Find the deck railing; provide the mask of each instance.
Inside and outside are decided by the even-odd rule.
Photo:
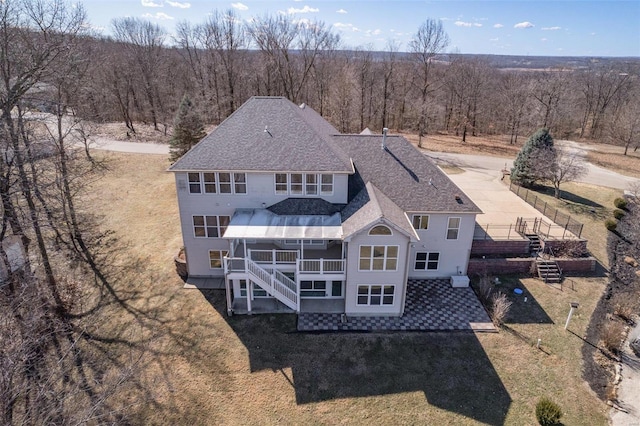
[[[299,256],[299,252],[296,250],[279,250],[275,249],[269,250],[256,250],[252,249],[248,251],[250,259],[259,264],[295,264],[296,260]]]
[[[300,273],[315,274],[320,274],[343,273],[345,270],[345,259],[298,259],[298,270]]]

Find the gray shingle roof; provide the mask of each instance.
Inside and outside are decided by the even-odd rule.
[[[344,208],[341,214],[342,220],[343,236],[348,237],[360,231],[364,228],[381,219],[383,219],[415,240],[419,240],[411,224],[404,213],[404,211],[370,182],[369,181],[357,196]]]
[[[333,139],[353,160],[357,173],[349,178],[353,181],[370,182],[405,212],[442,212],[481,213],[480,209],[429,159],[422,154],[401,136],[386,136],[386,149],[381,149],[382,135],[334,135]],[[459,195],[459,202],[455,197]]]
[[[330,135],[340,133],[310,107],[297,106],[283,97],[252,97],[214,130],[168,169],[174,171],[265,171],[354,172],[347,154],[336,147]]]
[[[273,213],[280,215],[331,215],[340,211],[345,205],[343,204],[333,204],[325,200],[317,198],[289,198],[267,207],[267,209]]]

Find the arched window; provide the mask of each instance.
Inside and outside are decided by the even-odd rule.
[[[370,229],[369,234],[369,235],[373,236],[384,235],[392,235],[392,231],[387,226],[381,225],[377,225]]]

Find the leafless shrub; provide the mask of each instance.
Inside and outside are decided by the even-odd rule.
[[[609,351],[614,354],[618,354],[621,348],[623,341],[625,332],[624,325],[619,322],[611,321],[603,327],[602,336],[602,340],[605,347]]]
[[[634,297],[630,297],[626,294],[619,294],[614,297],[613,305],[614,307],[614,314],[626,322],[631,324],[634,323],[634,319],[637,309],[636,303]]]
[[[512,305],[512,303],[507,297],[504,293],[500,292],[492,297],[492,305],[491,314],[492,320],[497,327],[503,325]]]
[[[483,306],[488,310],[492,309],[491,308],[492,298],[494,287],[489,276],[485,275],[479,279],[477,293],[478,298]]]

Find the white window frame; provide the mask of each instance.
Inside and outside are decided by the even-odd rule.
[[[320,194],[323,195],[331,195],[333,194],[334,182],[334,178],[333,174],[319,174]],[[326,182],[326,184],[324,180],[326,176],[327,177],[330,178],[330,182]],[[325,186],[329,188],[331,189],[329,190],[325,190]]]
[[[429,228],[430,215],[419,214],[416,214],[412,215],[412,224],[415,230],[428,230]],[[418,222],[418,227],[416,227],[416,219]]]
[[[333,195],[334,183],[334,178],[333,174],[314,173],[274,173],[274,193],[277,195],[285,195],[304,196],[317,197],[321,195]],[[293,176],[300,176],[301,182],[293,182]],[[285,182],[278,182],[278,177],[285,177]],[[294,185],[301,188],[294,190]]]
[[[194,238],[222,238],[222,236],[226,230],[230,222],[230,216],[220,215],[192,215],[192,225]],[[204,229],[204,236],[198,236],[196,231],[196,227]],[[210,236],[209,228],[215,228],[218,236]],[[195,221],[195,217],[202,218],[202,225],[196,225]],[[215,217],[216,224],[209,224],[207,218],[211,218]],[[220,219],[225,219],[226,225],[222,225],[222,220]]]
[[[356,291],[356,306],[393,306],[395,303],[395,285],[383,284],[358,284]],[[362,298],[367,298],[365,303]],[[391,303],[384,303],[389,301],[390,298]],[[380,293],[376,292],[379,288]]]
[[[228,256],[228,251],[224,250],[209,250],[209,269],[216,270],[218,270],[223,269],[224,259],[224,257]],[[220,265],[221,266],[213,266],[213,264],[214,260],[219,261]],[[212,257],[212,254],[218,254],[216,255],[220,257]]]
[[[381,236],[383,237],[388,236],[392,236],[393,232],[390,227],[387,226],[382,224],[378,224],[370,228],[368,235],[376,237]],[[383,228],[389,231],[389,233],[387,234],[380,234],[378,233],[374,234],[373,231],[379,228]]]
[[[190,194],[222,194],[227,195],[231,194],[240,195],[245,195],[247,192],[247,173],[223,172],[187,172],[187,178]],[[221,183],[220,178],[221,175],[229,175],[229,182],[226,181]],[[229,192],[220,190],[222,189],[222,185],[229,186]],[[192,180],[193,175],[198,175],[198,181]],[[244,188],[244,193],[237,190],[238,188]],[[194,190],[197,185],[198,191],[191,190],[193,186]],[[206,180],[205,175],[210,175]],[[214,180],[210,180],[212,176]]]
[[[202,186],[202,177],[201,173],[197,172],[188,172],[187,175],[187,179],[189,191],[190,194],[201,194],[203,189]],[[197,181],[193,181],[191,177],[195,177],[196,175],[198,179]],[[194,187],[197,185],[198,190],[196,191],[192,190],[192,187]]]
[[[383,271],[397,271],[398,266],[399,246],[397,245],[359,245],[358,271],[374,271],[378,272]],[[376,268],[375,266],[376,260],[382,260],[382,268]],[[363,256],[363,248],[369,247],[369,256]],[[389,262],[393,260],[395,261],[395,267],[392,269],[387,267]],[[383,253],[382,257],[376,255],[376,250],[381,248],[383,249]],[[362,268],[362,264],[365,259],[368,261],[369,267],[367,268]],[[395,249],[395,256],[390,256],[389,249]]]
[[[275,173],[274,176],[274,182],[275,194],[278,195],[288,195],[289,193],[289,181],[290,183],[289,174],[287,173]],[[278,176],[284,176],[285,180],[284,182],[278,182]],[[284,184],[284,189],[278,189],[278,186],[282,187]]]
[[[439,268],[440,252],[430,252],[420,251],[415,253],[414,264],[414,271],[437,271]],[[424,263],[424,268],[418,268],[417,265],[418,262]],[[424,260],[418,258],[419,255],[426,255]],[[431,259],[432,255],[435,255],[436,259],[435,260]],[[435,261],[435,268],[429,268],[431,267]]]
[[[234,172],[232,176],[233,186],[233,194],[247,194],[247,173],[238,173]],[[238,190],[242,188],[244,190]]]
[[[332,288],[327,284],[332,282],[323,279],[313,280],[309,280],[305,279],[300,281],[300,297],[311,298],[326,298],[328,292]],[[325,293],[322,296],[310,295],[307,294],[311,292],[321,292]],[[303,289],[303,284],[308,282],[312,283],[311,284],[311,288]],[[320,285],[318,284],[323,283],[324,288],[316,288],[316,285]]]
[[[448,222],[446,234],[446,239],[449,240],[457,240],[459,236],[460,227],[461,223],[461,217],[448,217]],[[452,226],[451,224],[452,220],[457,220],[457,226]],[[455,238],[451,237],[450,233],[454,232],[455,230]]]

